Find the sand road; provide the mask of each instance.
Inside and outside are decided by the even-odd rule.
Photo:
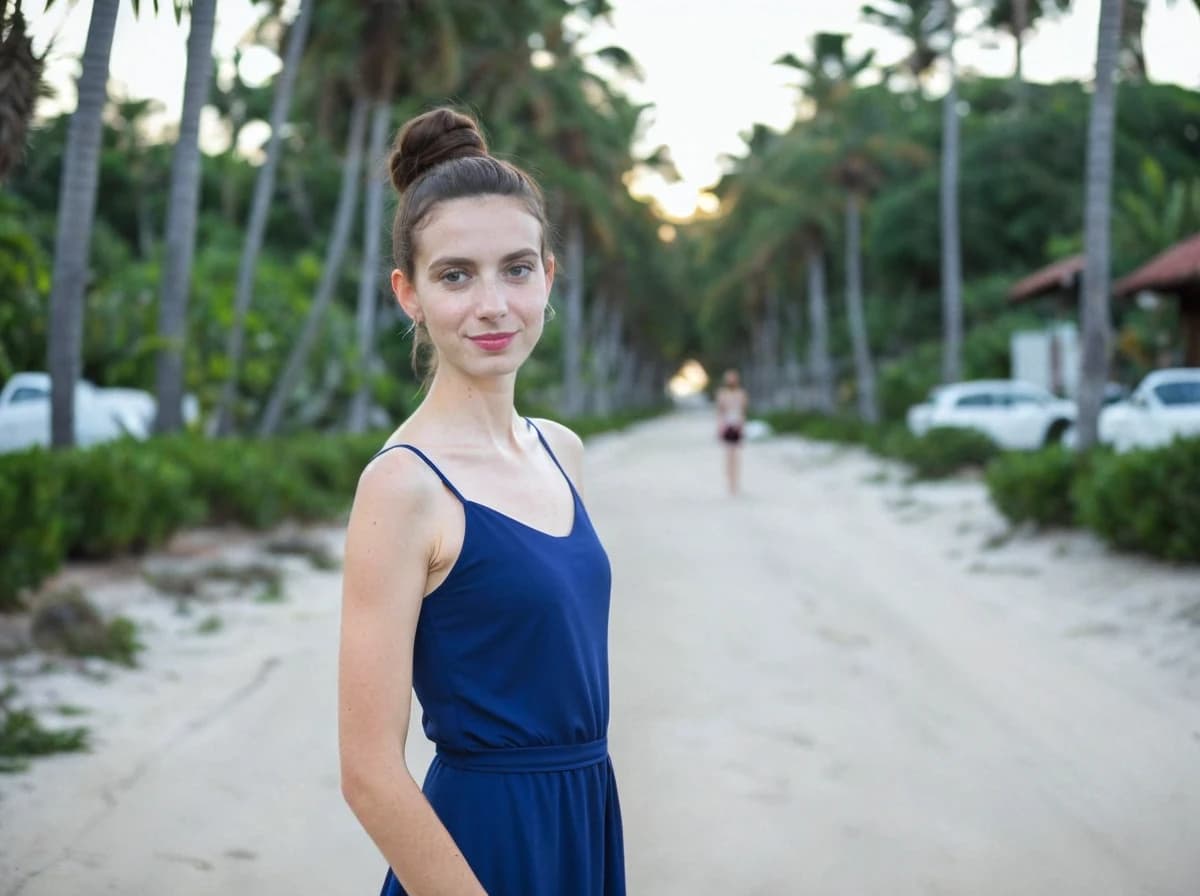
[[[782,438],[748,445],[745,493],[733,500],[723,494],[711,421],[702,413],[681,413],[591,443],[586,501],[613,561],[611,746],[625,815],[629,892],[635,896],[925,896],[1195,896],[1200,893],[1200,573],[1110,554],[1081,534],[1023,535],[1006,540],[978,481],[910,487],[896,471],[860,452]],[[334,723],[339,574],[317,572],[289,563],[287,601],[277,605],[229,598],[183,616],[126,568],[87,571],[95,595],[142,621],[148,646],[141,669],[88,677],[76,671],[34,672],[31,658],[2,667],[32,700],[82,706],[96,736],[92,753],[41,760],[28,773],[0,778],[0,896],[73,896],[77,894],[361,894],[377,892],[385,866],[339,798]],[[409,759],[419,779],[432,753],[415,724]],[[254,542],[243,540],[219,549],[232,559],[254,555]],[[200,635],[199,622],[212,613],[223,621],[218,631]],[[336,548],[339,532],[320,531]]]

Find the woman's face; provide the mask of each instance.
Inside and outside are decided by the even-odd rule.
[[[542,226],[519,199],[502,196],[484,196],[447,200],[437,204],[416,236],[412,282],[400,271],[393,271],[392,286],[401,305],[412,319],[424,322],[438,356],[438,369],[452,368],[472,378],[513,375],[533,350],[541,334],[554,272],[554,259],[542,262]]]

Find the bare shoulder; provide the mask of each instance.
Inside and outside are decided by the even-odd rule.
[[[371,504],[381,500],[387,502],[397,511],[426,509],[440,490],[440,485],[433,473],[423,461],[410,450],[396,446],[391,446],[370,461],[360,475],[355,498],[356,503],[361,499]]]
[[[388,545],[402,547],[410,560],[414,554],[427,553],[433,543],[435,531],[434,512],[442,487],[436,477],[420,458],[407,449],[398,448],[387,451],[371,460],[360,475],[348,526],[348,554],[353,543],[368,549]]]
[[[567,426],[549,419],[535,418],[531,421],[542,432],[554,453],[575,484],[577,489],[581,489],[582,485],[584,446],[581,438]]]

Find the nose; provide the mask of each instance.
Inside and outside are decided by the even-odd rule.
[[[476,306],[476,316],[482,319],[496,319],[501,318],[507,314],[507,302],[503,284],[499,283],[496,278],[484,277],[481,283],[481,294]]]

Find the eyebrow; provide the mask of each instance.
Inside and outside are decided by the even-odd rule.
[[[469,266],[475,263],[473,259],[462,257],[440,257],[430,262],[427,269],[431,270],[441,266]],[[532,248],[524,248],[513,251],[500,258],[501,265],[507,263],[530,256],[538,257],[538,252]]]

